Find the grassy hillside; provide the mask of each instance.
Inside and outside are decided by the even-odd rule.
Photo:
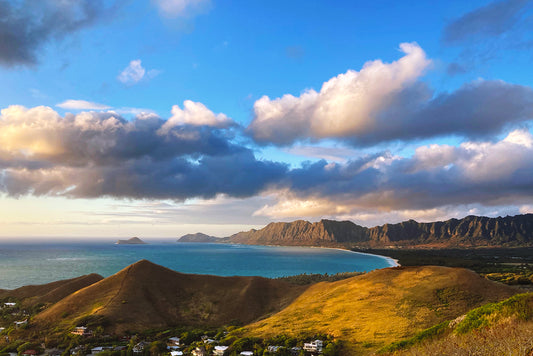
[[[69,295],[79,290],[97,282],[103,279],[103,277],[97,274],[90,274],[71,279],[56,281],[51,283],[40,285],[33,285],[25,286],[12,290],[0,290],[0,299],[8,297],[12,297],[22,302],[23,307],[42,303],[55,303]]]
[[[67,297],[35,317],[33,324],[41,330],[65,331],[76,325],[101,325],[109,332],[139,331],[170,326],[218,326],[230,324],[245,324],[253,321],[260,317],[279,311],[295,299],[306,287],[293,285],[285,282],[258,277],[222,277],[203,275],[182,274],[154,264],[146,260],[142,260],[107,278]]]
[[[490,302],[503,300],[516,293],[515,289],[486,280],[466,269],[428,266],[426,267],[392,268],[374,271],[364,275],[332,283],[324,282],[313,285],[286,308],[273,316],[249,325],[240,332],[244,334],[266,337],[281,334],[296,335],[300,334],[327,333],[348,341],[352,350],[363,352],[370,352],[391,342],[410,337],[422,330],[446,320],[454,318],[477,306]]]
[[[424,331],[412,338],[395,343],[384,348],[383,353],[389,352],[398,355],[422,355],[437,354],[442,355],[446,354],[471,355],[475,354],[484,355],[492,354],[505,355],[529,355],[533,350],[533,292],[514,296],[499,303],[490,303],[470,311],[454,320],[445,322],[436,327]]]

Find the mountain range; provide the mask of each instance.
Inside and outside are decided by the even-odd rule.
[[[349,221],[321,220],[313,223],[302,220],[291,222],[273,222],[261,229],[241,232],[225,238],[212,238],[206,240],[204,235],[186,235],[177,241],[200,242],[215,242],[263,245],[338,247],[348,248],[353,247],[371,248],[388,247],[414,247],[418,246],[433,247],[460,247],[533,246],[533,214],[519,215],[493,218],[476,216],[468,216],[462,219],[452,219],[445,221],[422,223],[411,220],[395,224],[387,224],[370,228],[364,227]]]

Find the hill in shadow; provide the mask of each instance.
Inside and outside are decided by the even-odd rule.
[[[25,286],[12,290],[0,290],[0,298],[13,297],[20,301],[23,306],[29,306],[41,303],[48,304],[53,304],[77,291],[102,280],[103,277],[97,274],[90,274],[70,279],[57,281],[41,285],[33,285]]]
[[[113,275],[87,287],[65,298],[36,316],[32,322],[41,330],[68,330],[76,325],[91,324],[104,326],[107,332],[123,333],[170,326],[218,326],[232,324],[246,324],[279,311],[291,303],[306,288],[280,281],[259,277],[222,277],[206,275],[182,274],[152,263],[146,260],[142,260]]]

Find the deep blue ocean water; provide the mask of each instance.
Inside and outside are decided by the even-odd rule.
[[[105,277],[110,276],[138,260],[145,259],[179,272],[228,276],[238,275],[245,276],[281,277],[305,273],[327,273],[331,274],[341,272],[366,271],[393,266],[395,262],[390,258],[341,250],[303,247],[286,247],[193,243],[153,243],[146,245],[116,245],[110,242],[74,243],[49,243],[45,244],[27,243],[0,243],[0,289],[12,289],[25,285],[46,283],[57,280],[71,278],[91,273],[97,273]]]

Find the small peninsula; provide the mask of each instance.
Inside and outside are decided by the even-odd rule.
[[[121,245],[139,245],[148,244],[145,242],[137,237],[133,237],[127,240],[119,240],[114,244]]]
[[[220,238],[216,238],[218,237],[208,235],[198,232],[199,233],[191,234],[187,234],[180,237],[180,238],[176,241],[181,243],[184,242],[217,242],[223,240]]]

